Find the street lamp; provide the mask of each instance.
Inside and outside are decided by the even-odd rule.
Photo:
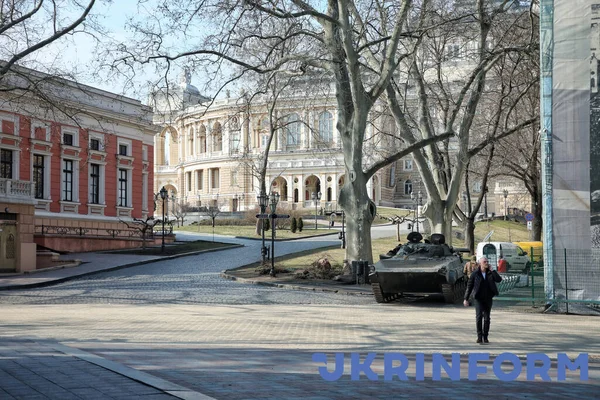
[[[321,197],[321,192],[315,193],[314,191],[312,194],[312,200],[315,201],[315,230],[318,230],[317,223],[318,205],[320,201]]]
[[[260,206],[261,214],[265,214],[266,209],[268,201],[268,197],[265,192],[261,190],[260,194],[257,197],[257,201]],[[261,251],[263,265],[266,262],[267,250],[265,246],[265,235],[264,231],[265,225],[264,219],[261,219],[262,227],[261,226],[262,236],[262,244]]]
[[[410,195],[411,196],[411,200],[415,203],[415,222],[417,233],[419,232],[419,207],[422,206],[422,200],[423,200],[421,191],[419,191],[416,197],[413,191]]]
[[[504,219],[506,222],[507,218],[507,202],[508,190],[504,189],[503,191],[504,203]]]
[[[160,196],[162,200],[162,236],[161,253],[164,253],[165,247],[165,201],[168,197],[168,193],[164,186],[163,186],[160,191]]]
[[[274,249],[275,234],[276,226],[276,219],[277,217],[276,212],[276,208],[280,197],[279,193],[275,192],[276,193],[271,193],[270,200],[270,204],[271,212],[270,216],[271,220],[272,242],[271,247],[271,265],[270,276],[275,278],[275,271],[274,260],[275,256]]]
[[[342,221],[342,229],[340,233],[339,231],[339,238],[341,241],[341,248],[344,249],[346,248],[345,231],[345,214],[343,210],[341,211]]]

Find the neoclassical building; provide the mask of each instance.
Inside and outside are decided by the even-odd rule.
[[[268,191],[279,192],[282,206],[292,209],[314,209],[313,193],[321,193],[321,199],[316,206],[328,210],[336,210],[339,192],[346,179],[340,138],[336,128],[336,116],[335,99],[331,96],[305,98],[291,95],[281,98],[277,103],[271,120],[268,115],[268,102],[254,101],[250,107],[244,105],[243,98],[226,98],[211,102],[201,96],[186,76],[182,80],[176,95],[168,101],[157,95],[152,101],[155,107],[155,122],[161,125],[161,130],[155,137],[155,163],[154,186],[155,193],[164,186],[178,200],[193,206],[209,206],[218,204],[224,211],[242,211],[256,208],[260,182],[256,176],[256,167],[261,161],[271,133],[271,122],[275,133],[270,144],[266,176]],[[369,193],[376,204],[390,206],[411,206],[410,192],[418,189],[418,171],[408,157],[377,173],[368,184]],[[393,124],[381,122],[375,117],[367,137],[386,126],[393,128]]]

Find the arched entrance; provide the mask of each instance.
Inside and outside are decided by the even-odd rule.
[[[312,200],[312,194],[321,192],[321,183],[320,179],[316,176],[315,175],[311,175],[306,178],[305,179],[305,201],[309,201]]]
[[[287,181],[281,176],[274,179],[271,185],[271,192],[275,192],[279,193],[280,197],[280,201],[288,201],[288,188]]]

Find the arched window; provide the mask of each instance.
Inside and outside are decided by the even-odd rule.
[[[222,133],[221,126],[218,122],[214,124],[213,129],[213,151],[222,151]]]
[[[300,123],[299,118],[297,114],[293,113],[286,117],[285,122],[285,128],[287,143],[288,146],[295,146],[299,145],[300,137]]]
[[[192,156],[194,153],[194,132],[193,128],[190,128],[188,135],[188,145],[187,152],[188,156]]]
[[[319,115],[318,122],[319,128],[319,136],[322,142],[333,142],[333,117],[331,113],[326,111]]]
[[[404,194],[406,194],[407,195],[412,193],[412,184],[411,180],[406,180],[404,184]]]
[[[199,141],[198,147],[199,146],[198,152],[201,153],[206,153],[206,142],[207,144],[206,135],[206,127],[202,124],[199,129],[198,137]]]

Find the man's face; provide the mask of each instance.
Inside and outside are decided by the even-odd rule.
[[[481,260],[480,265],[481,263],[481,268],[484,272],[485,271],[489,269],[489,264],[487,260]]]

